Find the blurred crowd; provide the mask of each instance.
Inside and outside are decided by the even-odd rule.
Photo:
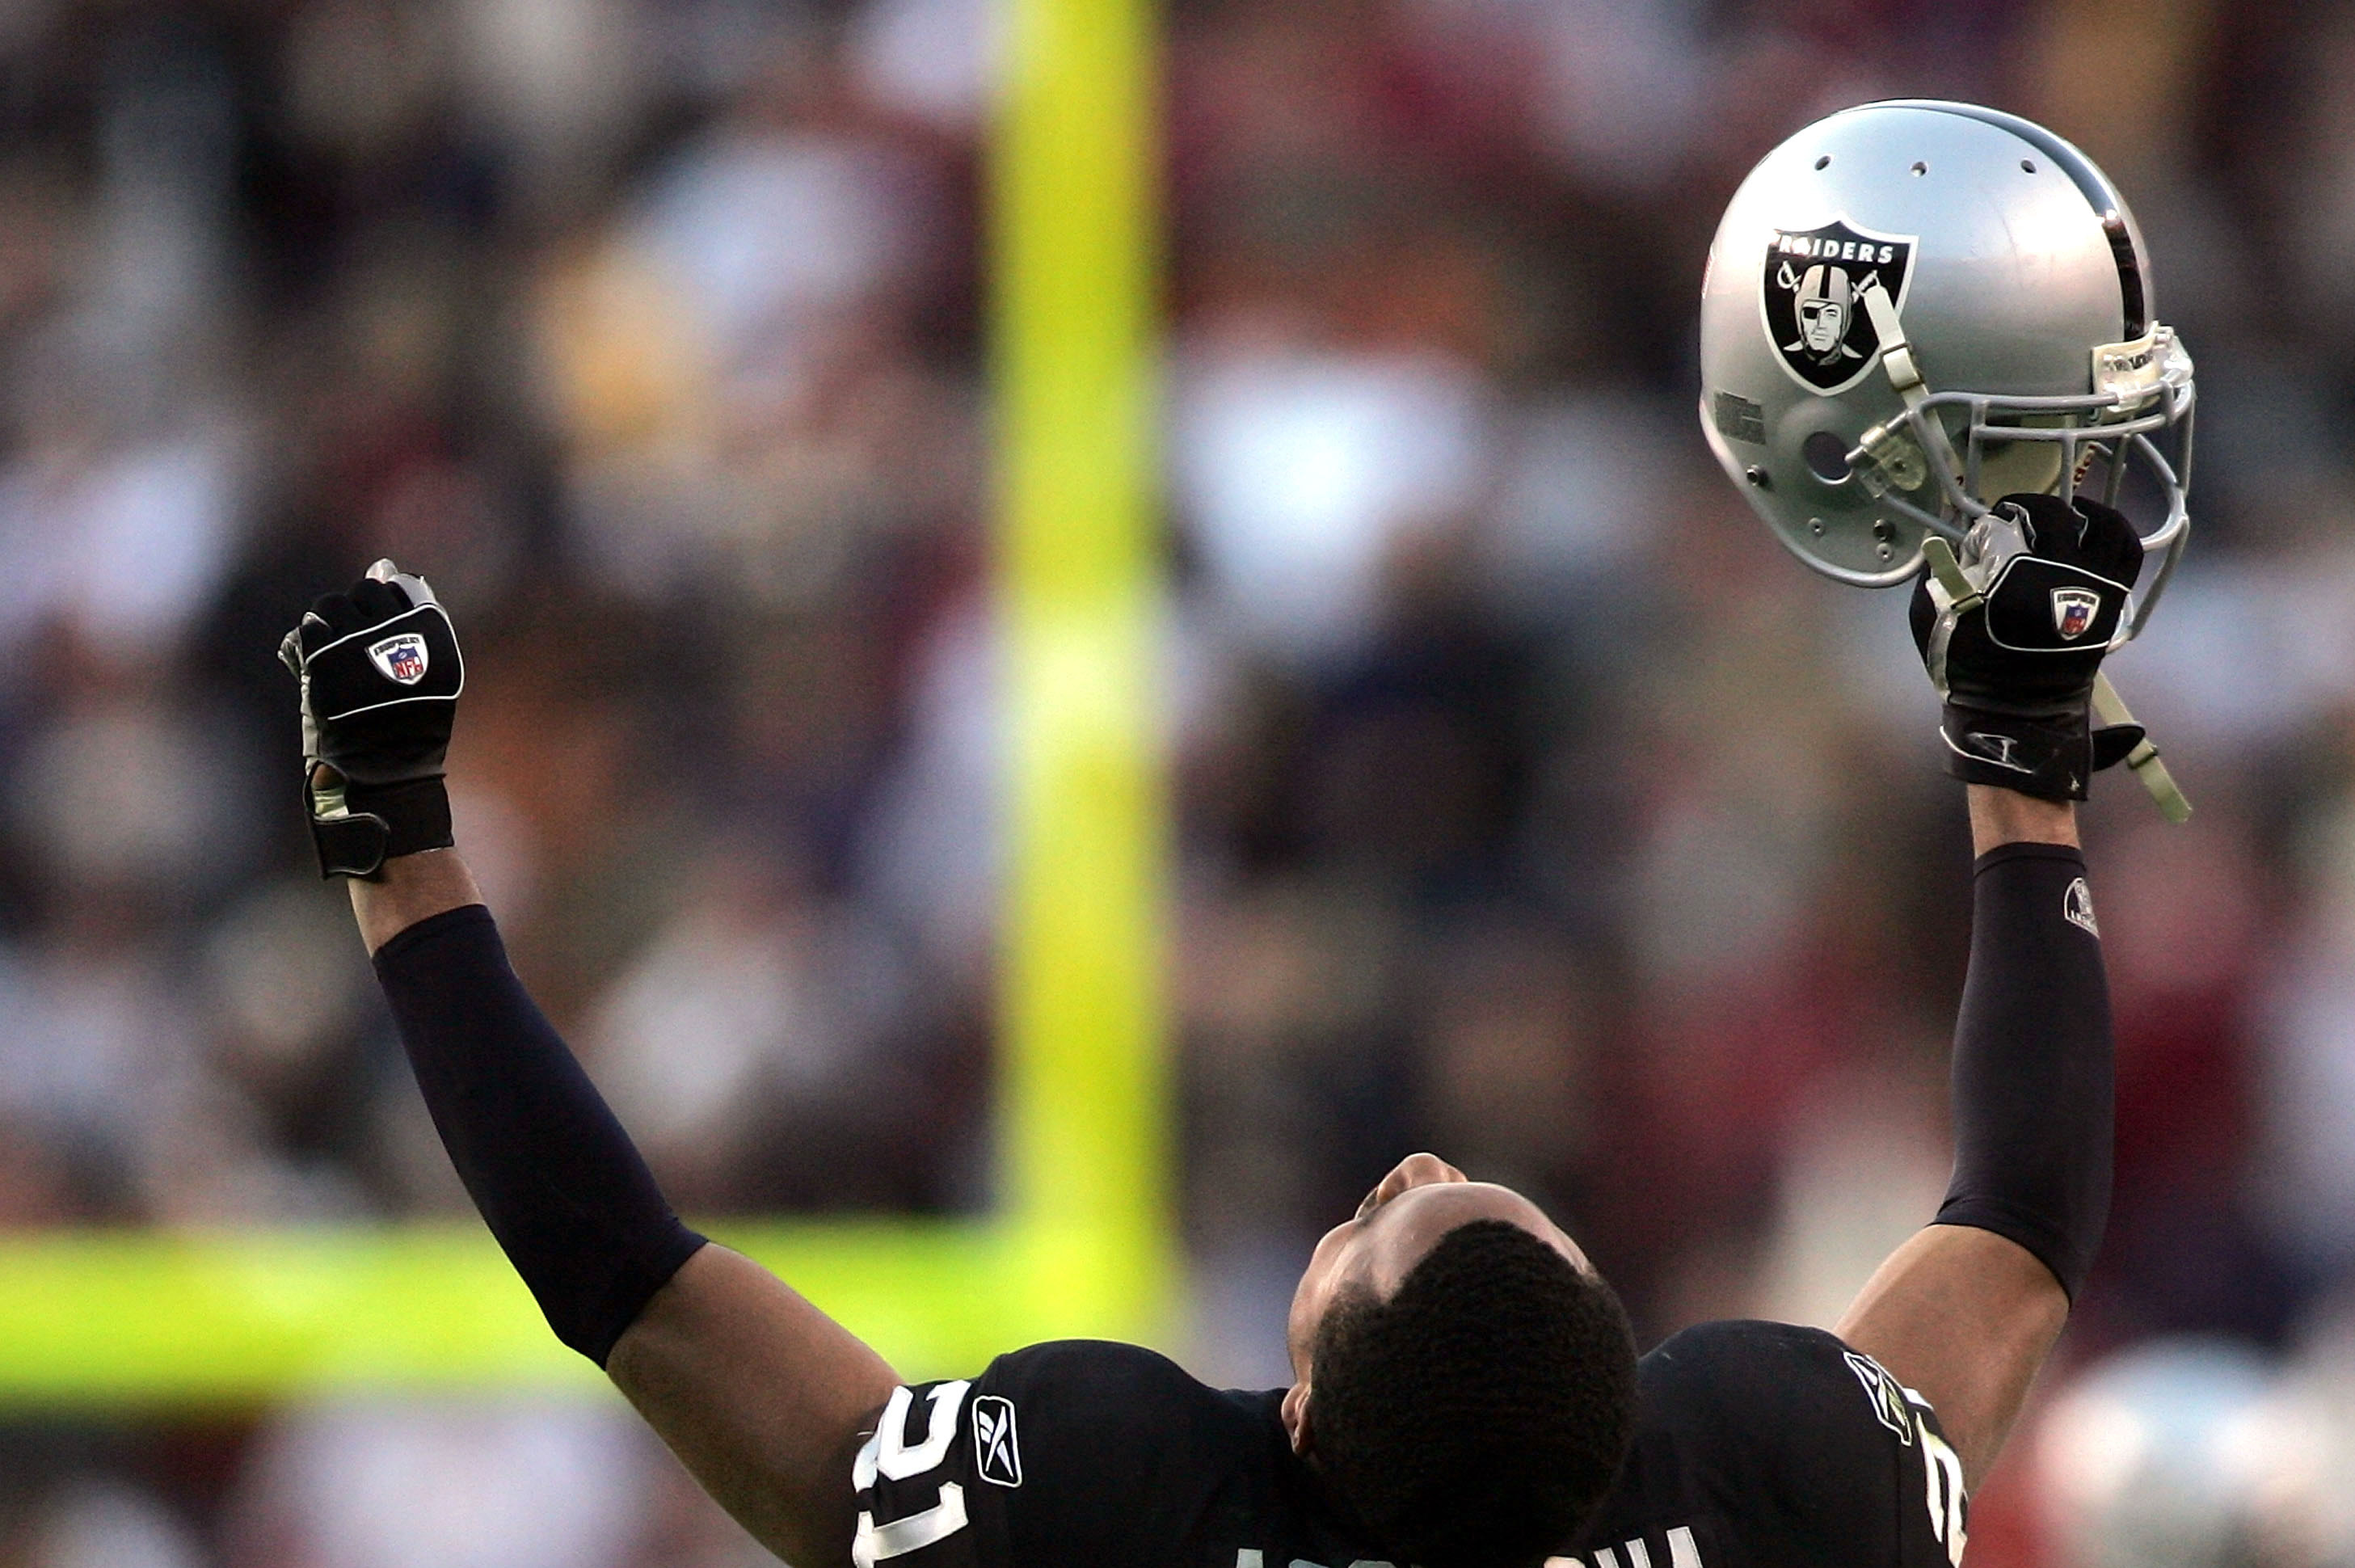
[[[1227,1382],[1282,1381],[1281,1309],[1309,1242],[1401,1153],[1426,1145],[1552,1205],[1625,1295],[1646,1343],[1690,1320],[1751,1313],[1825,1322],[1945,1186],[1944,1054],[1967,937],[1967,841],[1895,596],[1833,588],[1784,557],[1710,465],[1696,430],[1693,304],[1716,215],[1755,158],[1823,112],[1899,94],[1991,101],[2077,139],[2129,193],[2156,254],[2156,304],[2200,367],[2196,543],[2167,604],[2115,671],[2200,808],[2181,830],[2108,778],[2087,820],[2121,1032],[2117,1209],[2041,1418],[1974,1520],[1979,1563],[2174,1563],[2079,1523],[2158,1483],[2085,1458],[2132,1428],[2161,1459],[2261,1408],[2355,1470],[2355,495],[2337,425],[2355,406],[2355,13],[2329,4],[1966,0],[1174,0],[1165,15],[1167,626],[1178,831],[1171,976],[1198,1371]],[[457,827],[528,981],[631,1126],[687,1211],[987,1211],[997,745],[991,645],[985,156],[1004,18],[993,0],[19,0],[0,27],[0,1226],[359,1221],[465,1211],[298,815],[293,692],[274,645],[305,603],[384,554],[432,578],[466,638],[470,679],[452,761]],[[593,1568],[757,1561],[611,1408],[356,1403],[194,1424],[0,1417],[0,1564],[9,1568]],[[2355,1529],[2231,1526],[2254,1563],[2355,1562]],[[2296,1487],[2253,1459],[2210,1511],[2259,1511]]]

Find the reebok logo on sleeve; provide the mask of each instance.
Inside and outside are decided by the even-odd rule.
[[[1009,1488],[1019,1488],[1022,1479],[1014,1404],[1003,1396],[988,1395],[976,1397],[971,1405],[977,1471],[983,1480]]]

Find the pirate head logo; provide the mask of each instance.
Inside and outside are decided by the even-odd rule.
[[[1785,372],[1815,392],[1830,396],[1855,385],[1876,363],[1879,343],[1865,297],[1876,286],[1902,311],[1916,242],[1913,237],[1880,234],[1839,219],[1811,230],[1773,230],[1764,259],[1761,302],[1764,329]]]

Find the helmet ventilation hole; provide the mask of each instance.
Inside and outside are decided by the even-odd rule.
[[[1917,177],[1925,175],[1927,171],[1927,165],[1925,162],[1917,161],[1911,165],[1911,173]]]
[[[2032,160],[2021,159],[2019,166],[2023,173],[2032,175],[2037,172],[2037,166]]]
[[[1801,454],[1806,465],[1815,476],[1828,484],[1839,484],[1849,479],[1848,444],[1837,434],[1828,431],[1818,431],[1808,436],[1802,444]]]
[[[1829,165],[1832,160],[1830,155],[1825,155],[1818,157],[1814,165],[1816,171],[1822,171]]]

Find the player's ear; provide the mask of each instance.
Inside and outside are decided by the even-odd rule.
[[[1297,1381],[1286,1392],[1282,1402],[1280,1414],[1295,1455],[1307,1458],[1313,1452],[1312,1425],[1310,1414],[1311,1382],[1304,1379]]]

